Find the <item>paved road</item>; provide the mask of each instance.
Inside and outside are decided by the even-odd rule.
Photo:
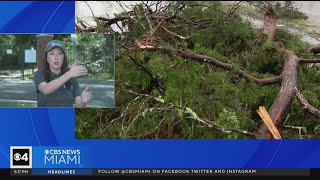
[[[0,102],[36,102],[36,95],[35,91],[36,91],[34,83],[32,80],[8,79],[2,79],[0,82]],[[78,78],[80,85],[82,91],[87,85],[90,91],[91,90],[94,96],[92,101],[88,105],[88,107],[93,107],[110,108],[114,107],[115,103],[114,96],[114,80],[87,79],[83,78]]]

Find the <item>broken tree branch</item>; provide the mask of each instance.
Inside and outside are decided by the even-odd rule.
[[[306,109],[312,114],[318,117],[320,117],[320,110],[310,105],[309,103],[302,93],[296,88],[296,96],[297,98],[303,106],[304,109]]]
[[[189,38],[190,37],[185,37],[175,33],[169,30],[165,27],[163,26],[162,28],[167,32],[172,35],[177,37],[181,39],[184,39],[185,40]]]
[[[105,25],[109,26],[113,24],[118,22],[119,21],[123,21],[129,19],[129,17],[120,17],[110,18],[112,19],[103,17],[97,17],[98,20],[105,21]]]
[[[297,71],[299,63],[299,59],[292,50],[286,50],[283,57],[284,61],[283,70],[280,76],[276,76],[269,78],[263,79],[259,79],[252,76],[242,70],[238,70],[241,75],[246,79],[250,81],[254,82],[260,85],[272,84],[276,83],[281,82],[281,89],[276,98],[269,111],[270,116],[274,123],[277,128],[280,124],[281,126],[282,119],[285,114],[289,108],[296,94],[295,90],[297,85]],[[200,62],[205,62],[214,65],[223,69],[232,70],[232,65],[215,59],[211,57],[190,52],[182,50],[178,50],[169,48],[157,47],[147,47],[143,49],[150,50],[160,50],[167,53],[171,53],[173,52],[179,54],[181,57],[196,60]],[[258,138],[267,139],[271,138],[268,129],[263,123],[259,129],[259,134]]]
[[[302,139],[303,139],[302,131],[305,133],[307,133],[307,131],[306,127],[299,127],[295,126],[283,125],[284,128],[292,129],[296,130],[297,129],[301,140]]]
[[[163,18],[154,29],[150,35],[150,37],[154,36],[159,30],[162,25],[165,21]]]
[[[207,126],[207,127],[222,131],[223,132],[228,133],[233,132],[246,135],[246,136],[257,137],[258,135],[254,133],[249,132],[244,130],[241,130],[233,128],[225,128],[219,125],[215,124],[208,120],[200,118],[191,108],[187,107],[185,107],[173,104],[174,103],[168,103],[163,100],[163,99],[151,96],[147,94],[139,94],[133,91],[129,90],[128,92],[136,95],[141,98],[142,97],[146,97],[153,100],[157,101],[158,103],[167,104],[168,106],[177,108],[183,110],[183,113],[187,115],[186,117],[189,119],[192,119],[197,121]]]
[[[300,61],[298,62],[303,63],[320,63],[320,58],[316,58],[318,59],[300,59]]]
[[[220,61],[208,56],[199,54],[192,52],[168,48],[158,47],[147,47],[143,49],[152,51],[156,50],[160,50],[167,53],[171,53],[174,52],[178,54],[182,57],[187,59],[191,59],[195,60],[199,62],[208,63],[221,68],[224,69],[229,70],[233,69],[231,64]],[[280,82],[282,78],[282,76],[275,76],[268,78],[260,79],[255,77],[240,69],[238,71],[239,75],[240,74],[247,80],[255,83],[262,86],[265,85],[275,84]]]
[[[296,93],[297,79],[297,71],[299,63],[299,58],[295,55],[294,51],[286,50],[283,58],[284,60],[282,75],[283,76],[281,86],[281,90],[278,92],[277,96],[268,112],[276,127],[277,127],[281,124],[283,116],[285,115],[291,104],[294,98]],[[265,124],[262,124],[259,129],[260,134],[259,138],[265,139],[269,139],[271,138],[271,134],[269,133],[268,129]]]
[[[281,136],[279,132],[273,123],[273,122],[268,113],[264,106],[261,107],[261,105],[258,110],[257,111],[257,112],[262,119],[265,124],[268,128],[271,133],[275,139],[281,139]]]

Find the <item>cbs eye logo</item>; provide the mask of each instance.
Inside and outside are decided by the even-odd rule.
[[[32,147],[30,146],[11,146],[10,149],[10,168],[32,168]]]

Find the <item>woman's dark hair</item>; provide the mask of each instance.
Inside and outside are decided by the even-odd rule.
[[[46,57],[44,71],[45,81],[48,83],[50,81],[50,77],[51,71],[49,65],[49,63],[47,61],[47,52],[45,56]],[[64,52],[64,58],[63,63],[61,67],[61,73],[58,75],[60,76],[64,74],[68,71],[67,64],[67,58]],[[71,83],[69,79],[65,84],[66,88],[69,89],[71,88]]]

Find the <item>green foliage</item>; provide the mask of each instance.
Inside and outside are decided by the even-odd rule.
[[[110,79],[114,79],[114,75],[110,73],[108,74],[102,73],[104,74],[101,74],[97,76],[96,77],[100,79],[109,80]]]
[[[306,42],[301,40],[302,37],[282,29],[276,29],[276,31],[274,37],[274,41],[280,43],[287,49],[289,49],[293,51],[298,54],[305,54],[309,52],[308,50],[309,44]]]
[[[102,20],[96,19],[95,18],[96,26],[96,32],[99,33],[105,33],[106,32],[106,28],[105,24]]]
[[[76,125],[75,123],[76,130],[75,128],[76,138],[82,139],[85,138],[96,138],[97,136],[96,125],[97,123],[100,119],[100,114],[101,114],[103,109],[95,108],[96,109],[90,108],[83,108],[79,109],[76,109]]]
[[[0,70],[18,70],[22,68],[24,63],[24,50],[29,49],[31,49],[31,47],[36,48],[36,38],[34,34],[30,35],[31,34],[23,34],[7,35],[3,34],[0,38],[0,42],[2,45],[0,48]],[[7,49],[11,49],[12,50],[12,54],[7,54]]]
[[[281,6],[281,3],[278,2],[275,6],[275,9],[281,19],[290,20],[294,20],[299,19],[306,20],[308,19],[308,15],[304,13],[297,10],[296,8],[292,7],[286,8]]]
[[[239,129],[240,127],[240,123],[235,113],[225,108],[224,108],[222,112],[219,113],[218,118],[216,122],[224,128],[232,128]],[[231,139],[236,139],[240,137],[240,135],[236,133],[227,133],[226,136],[226,138]]]
[[[149,85],[150,81],[150,77],[144,72],[139,70],[139,66],[138,68],[129,58],[125,57],[122,59],[120,64],[119,60],[116,64],[116,68],[123,72],[116,74],[118,75],[117,79],[125,84],[126,86],[131,87],[132,87],[133,90],[143,90]]]
[[[274,75],[278,75],[281,74],[283,62],[282,59],[282,55],[283,55],[279,48],[277,48],[277,43],[275,43],[263,42],[265,43],[258,47],[257,48],[254,52],[246,52],[241,55],[239,59],[241,64],[245,67],[247,64],[249,70],[263,74],[269,73]],[[256,74],[254,74],[258,76],[260,75]]]
[[[229,23],[227,28],[221,25],[220,24],[221,27],[216,28],[212,34],[212,39],[210,39],[211,43],[211,47],[217,51],[219,53],[225,56],[236,56],[245,50],[250,48],[253,42],[254,38],[256,38],[257,34],[252,32],[251,28],[249,24],[243,21],[238,17],[235,16],[233,21],[229,21],[228,23]]]
[[[218,13],[217,12],[221,10],[222,10],[222,6],[221,2],[217,1],[211,2],[207,4],[207,8],[203,8],[203,7],[204,1],[192,1],[194,2],[188,1],[177,1],[176,5],[171,8],[172,11],[175,11],[177,8],[178,7],[184,4],[185,4],[191,8],[186,8],[181,15],[181,17],[186,18],[191,18],[196,16],[196,17],[200,19],[209,18],[217,18],[221,15]]]
[[[110,79],[114,79],[114,69],[115,49],[114,34],[77,34],[76,58],[79,63],[86,65],[92,75],[98,75],[106,77],[110,77]]]
[[[232,64],[232,69],[222,69],[207,63],[186,59],[175,53],[164,53],[163,51],[131,50],[118,49],[117,53],[116,70],[116,106],[115,115],[106,122],[98,125],[98,115],[93,121],[96,112],[85,112],[77,114],[78,130],[79,137],[126,138],[182,138],[189,139],[224,138],[240,139],[249,137],[238,133],[226,133],[209,127],[198,119],[227,128],[231,128],[255,132],[262,120],[256,111],[260,106],[271,107],[281,88],[280,84],[261,86],[245,80],[240,72],[244,71],[257,78],[268,78],[282,73],[284,50],[289,49],[299,54],[310,55],[308,51],[308,44],[302,41],[301,37],[277,28],[273,41],[269,41],[267,35],[253,28],[236,13],[229,16],[220,12],[224,9],[220,2],[203,2],[177,1],[168,8],[168,14],[173,14],[181,5],[186,4],[186,8],[177,14],[178,18],[165,25],[170,30],[188,39],[181,39],[162,31],[157,34],[157,43],[163,47],[189,51],[209,56],[222,62]],[[320,106],[319,96],[320,90],[318,86],[320,77],[319,66],[312,67],[301,64],[298,70],[298,88],[302,90],[309,102],[316,107]],[[286,125],[307,127],[310,136],[315,137],[320,135],[319,127],[315,117],[302,108],[298,101],[294,100],[288,111]],[[140,24],[130,20],[126,22],[130,30],[130,34],[118,42],[129,47],[133,46],[134,39],[146,39],[148,32],[148,25],[143,17]],[[184,22],[201,22],[211,20],[208,24],[200,28],[196,26],[188,25]],[[145,70],[128,58],[129,54],[134,56],[149,72],[148,74]],[[150,87],[153,83],[149,73],[163,86],[164,90],[158,87]],[[299,138],[297,131],[289,131],[288,137]],[[98,133],[94,133],[93,129],[102,128],[101,126],[108,130]],[[137,6],[134,11],[139,17],[143,16]],[[185,112],[188,108],[192,109],[192,114]],[[141,93],[146,95],[136,95]]]

